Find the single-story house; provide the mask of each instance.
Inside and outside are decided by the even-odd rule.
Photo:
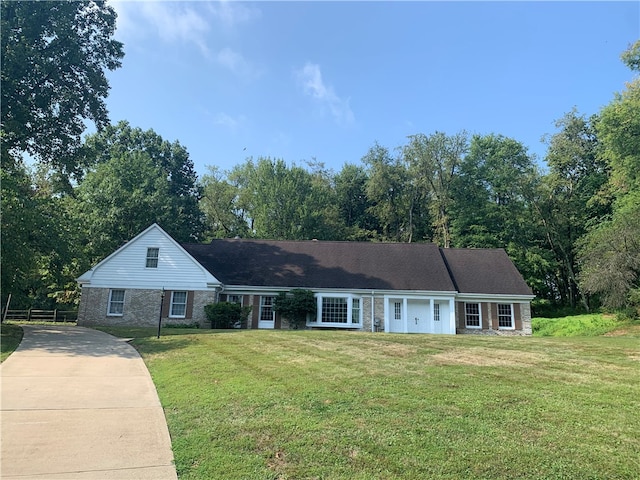
[[[163,324],[207,324],[203,306],[224,300],[252,307],[246,328],[276,329],[289,327],[287,321],[274,312],[273,301],[279,292],[300,288],[311,290],[317,299],[317,315],[306,322],[309,328],[339,328],[368,331],[453,334],[462,333],[531,335],[531,315],[530,302],[535,297],[503,249],[443,249],[431,243],[390,243],[327,241],[285,241],[234,239],[217,239],[207,244],[180,244],[155,223],[78,278],[81,289],[78,325],[154,326],[161,317]]]

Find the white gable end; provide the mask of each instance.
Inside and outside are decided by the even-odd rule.
[[[158,225],[154,224],[146,230],[99,263],[90,270],[78,278],[78,282],[84,286],[108,288],[122,288],[188,290],[203,290],[220,285],[219,281],[212,275],[165,232]],[[158,249],[157,267],[146,267],[148,248]]]

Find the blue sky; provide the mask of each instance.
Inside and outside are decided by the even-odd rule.
[[[391,150],[406,143],[407,135],[440,131],[452,134],[464,129],[473,134],[498,133],[520,141],[541,160],[546,152],[540,137],[555,131],[554,121],[573,108],[586,115],[596,114],[633,75],[619,59],[619,54],[640,37],[640,2],[237,2],[156,2],[110,1],[119,14],[116,38],[124,42],[125,56],[122,68],[108,74],[111,89],[107,104],[112,122],[128,120],[132,126],[154,130],[167,140],[178,140],[187,148],[199,174],[206,174],[208,164],[227,171],[250,157],[269,156],[301,165],[313,159],[338,172],[345,163],[358,163],[375,141]]]

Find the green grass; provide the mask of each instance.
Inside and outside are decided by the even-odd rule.
[[[8,358],[18,346],[22,340],[23,332],[22,328],[18,325],[5,323],[4,322],[0,324],[0,362],[2,362]]]
[[[153,331],[119,329],[120,336],[130,336],[148,365],[166,413],[180,479],[459,479],[463,478],[502,479],[640,479],[640,351],[637,337],[558,338],[403,335],[317,331],[174,331],[158,340]]]
[[[569,337],[576,336],[600,336],[620,328],[629,325],[621,323],[614,315],[590,314],[583,314],[557,318],[533,318],[532,322],[533,336],[540,336]]]

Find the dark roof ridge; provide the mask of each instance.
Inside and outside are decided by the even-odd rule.
[[[448,261],[443,251],[443,247],[439,247],[438,249],[446,268],[450,278],[453,284],[456,291],[459,292],[459,288]]]

